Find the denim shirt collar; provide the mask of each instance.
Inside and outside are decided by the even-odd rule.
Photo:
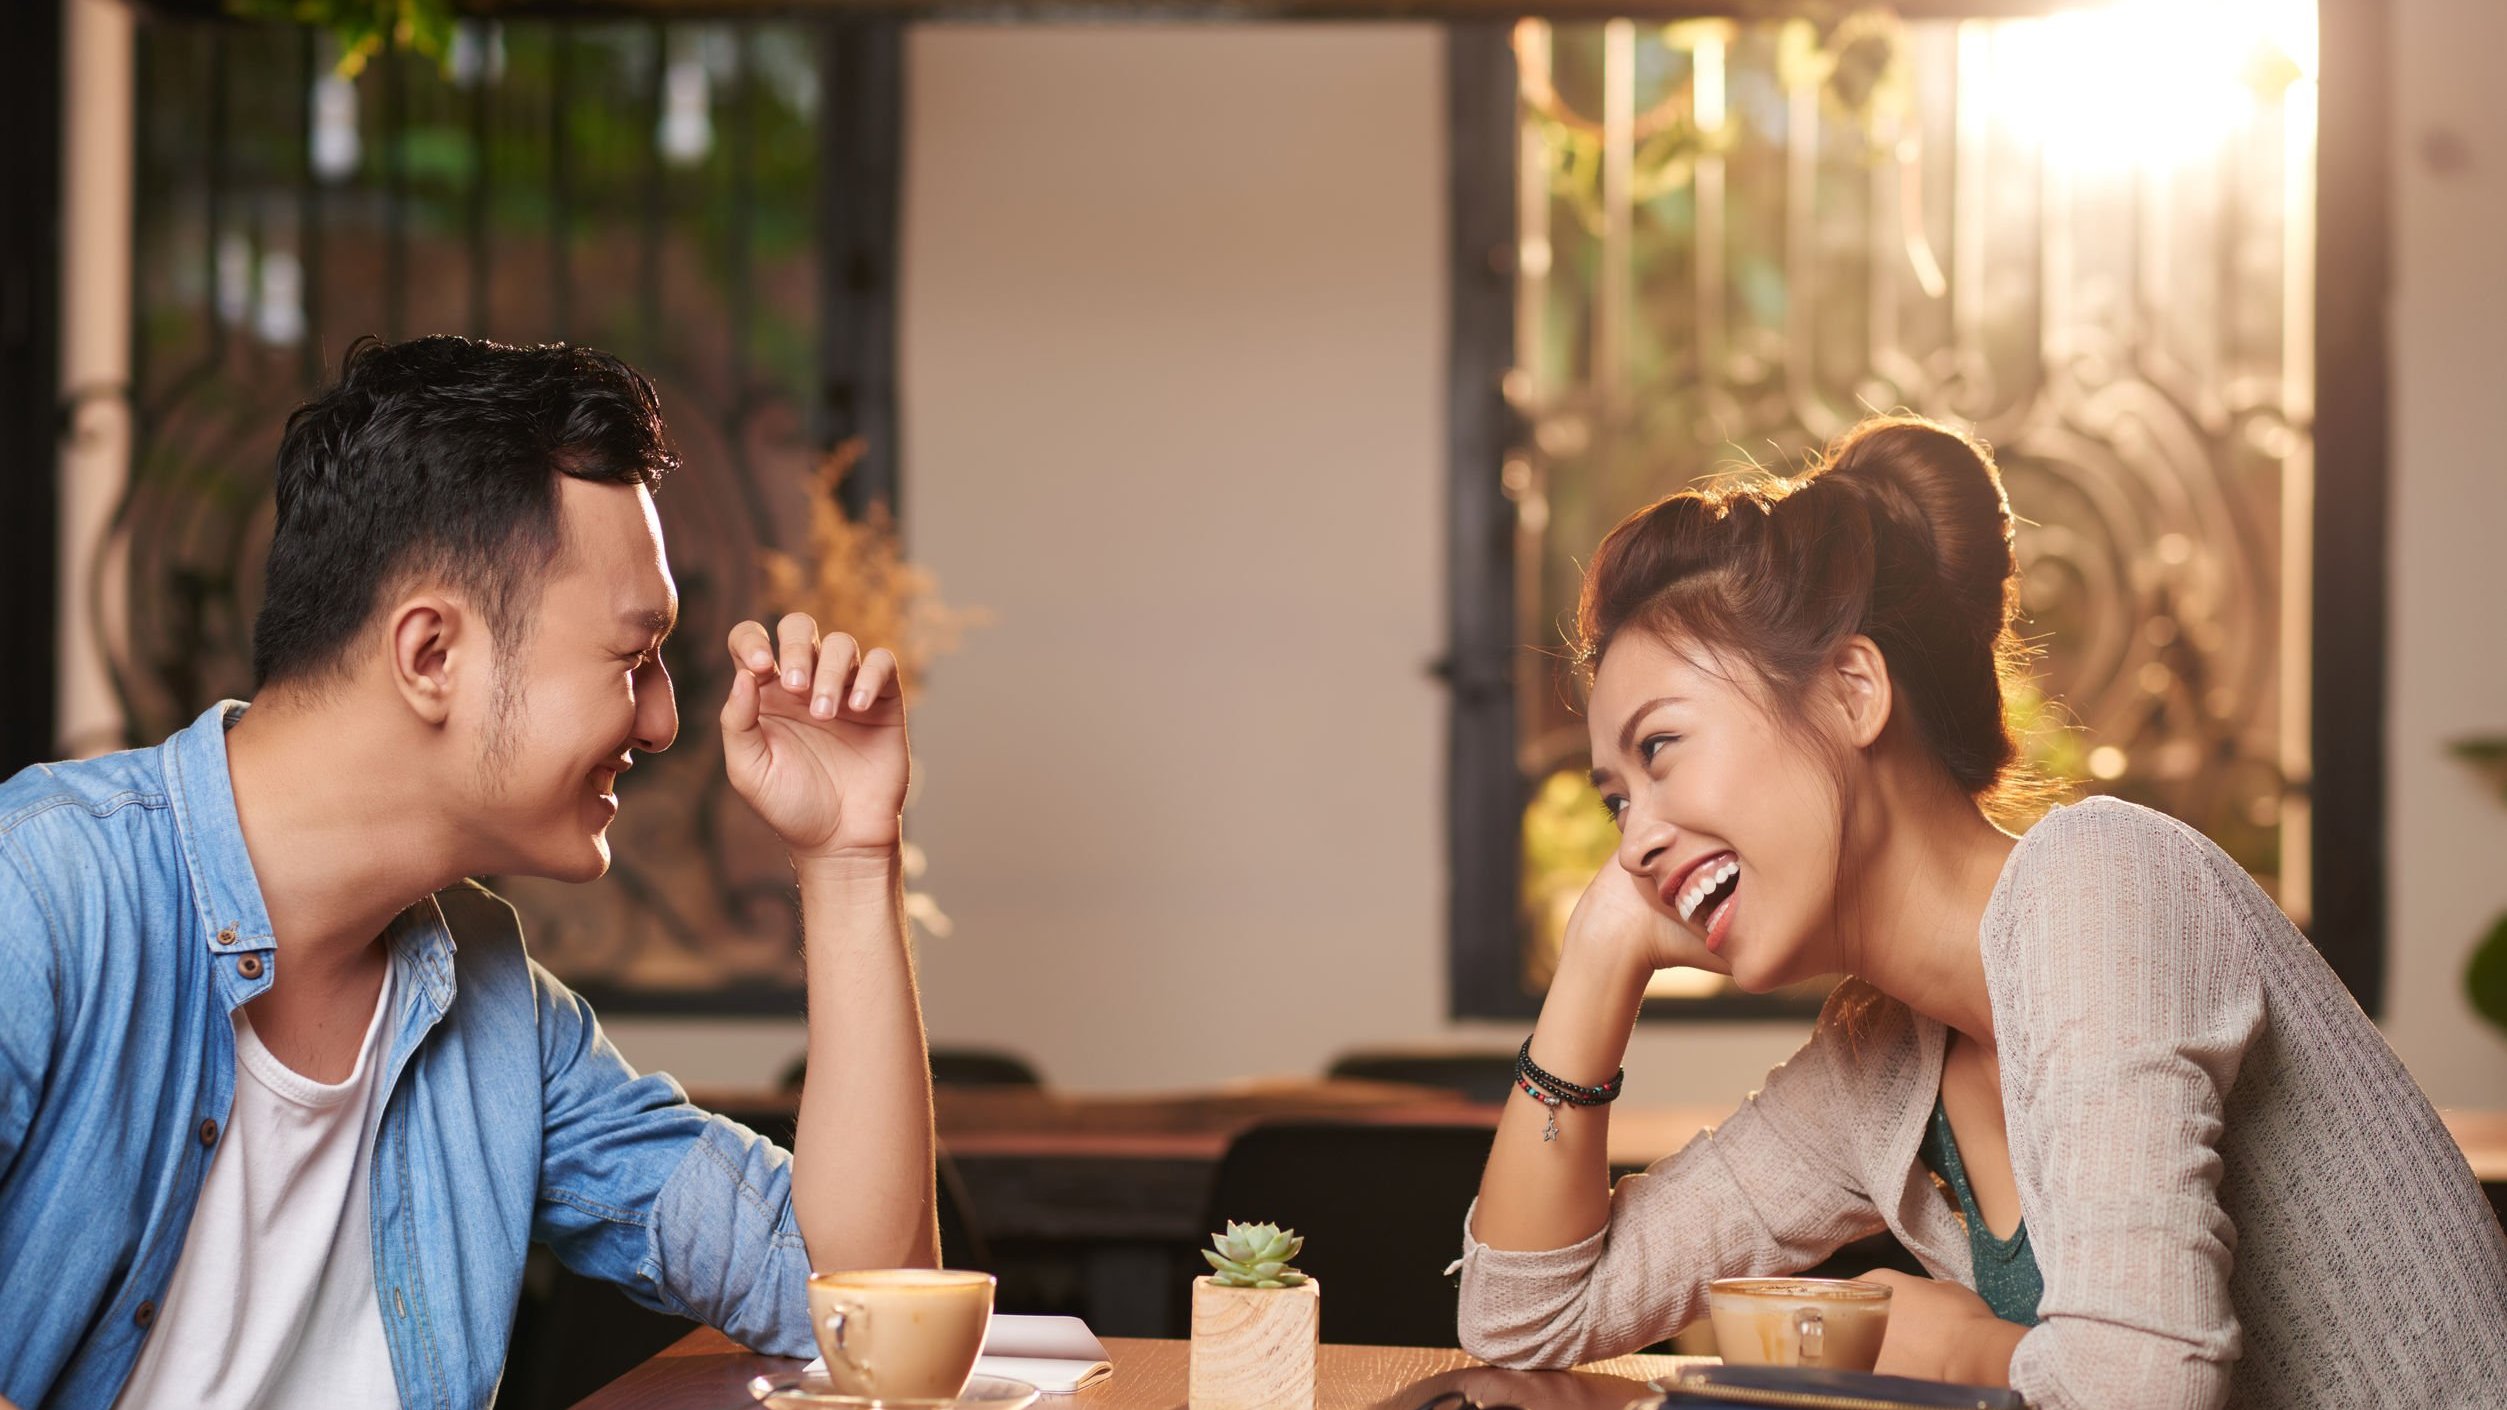
[[[230,961],[246,954],[262,954],[256,978],[246,979],[232,963],[215,965],[231,1009],[251,1000],[270,987],[275,935],[246,843],[235,800],[226,735],[248,707],[247,702],[226,699],[204,711],[191,725],[167,739],[160,748],[169,797],[202,928],[202,944],[214,956]],[[450,1007],[454,993],[453,938],[435,899],[429,895],[401,913],[384,932],[397,979],[413,1002],[422,996],[438,1018]],[[412,1043],[423,1025],[403,1025],[403,1032]]]
[[[190,726],[168,738],[160,748],[167,787],[206,945],[212,953],[223,956],[274,949],[274,933],[244,839],[234,796],[225,733],[247,708],[245,702],[227,699],[205,710]]]

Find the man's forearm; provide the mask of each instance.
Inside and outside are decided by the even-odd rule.
[[[795,1142],[794,1201],[813,1267],[819,1269],[936,1265],[939,1256],[934,1207],[934,1135],[928,1056],[909,949],[903,936],[898,858],[893,848],[884,855],[799,861],[808,1000],[808,1067]]]

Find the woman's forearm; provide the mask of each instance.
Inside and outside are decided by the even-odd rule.
[[[1576,1244],[1608,1222],[1608,1106],[1556,1108],[1555,1139],[1546,1138],[1553,1112],[1518,1089],[1509,1095],[1482,1183],[1472,1231],[1481,1242],[1504,1250],[1546,1250]],[[1600,1085],[1620,1068],[1651,968],[1601,943],[1570,944],[1553,979],[1532,1039],[1532,1060],[1550,1074],[1581,1086]]]

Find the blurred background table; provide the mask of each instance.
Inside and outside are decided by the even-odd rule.
[[[1283,1078],[1250,1081],[1202,1092],[1144,1095],[1078,1095],[1037,1087],[942,1087],[936,1094],[938,1132],[971,1201],[979,1233],[990,1239],[1178,1239],[1199,1243],[1213,1175],[1235,1137],[1260,1124],[1290,1120],[1494,1126],[1501,1109],[1423,1085],[1338,1079]],[[1627,1104],[1613,1111],[1608,1150],[1615,1171],[1640,1170],[1675,1151],[1731,1113],[1731,1104],[1664,1106]],[[2441,1113],[2478,1179],[2496,1196],[2507,1187],[2507,1112],[2451,1110]],[[794,1097],[784,1092],[696,1091],[697,1103],[735,1115],[788,1142]]]
[[[1691,1357],[1629,1356],[1595,1363],[1572,1372],[1511,1372],[1485,1366],[1459,1350],[1324,1344],[1317,1350],[1317,1410],[1415,1410],[1441,1391],[1459,1388],[1480,1404],[1514,1404],[1529,1410],[1618,1410],[1644,1390],[1647,1379],[1668,1375]],[[790,1375],[801,1362],[751,1353],[714,1330],[692,1333],[625,1376],[579,1403],[576,1410],[730,1410],[753,1403],[745,1387],[756,1375]],[[1178,1410],[1186,1404],[1190,1343],[1182,1340],[1106,1338],[1115,1375],[1085,1391],[1040,1402],[1053,1410]]]

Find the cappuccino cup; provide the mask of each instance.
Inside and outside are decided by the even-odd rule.
[[[1876,1364],[1886,1329],[1892,1291],[1885,1285],[1855,1280],[1792,1277],[1721,1279],[1710,1284],[1706,1301],[1720,1356],[1729,1364],[1808,1366],[1868,1371]]]
[[[841,1394],[888,1400],[953,1400],[963,1391],[981,1348],[989,1322],[996,1282],[992,1275],[966,1270],[882,1269],[813,1274],[807,1282],[812,1325],[833,1388]]]

